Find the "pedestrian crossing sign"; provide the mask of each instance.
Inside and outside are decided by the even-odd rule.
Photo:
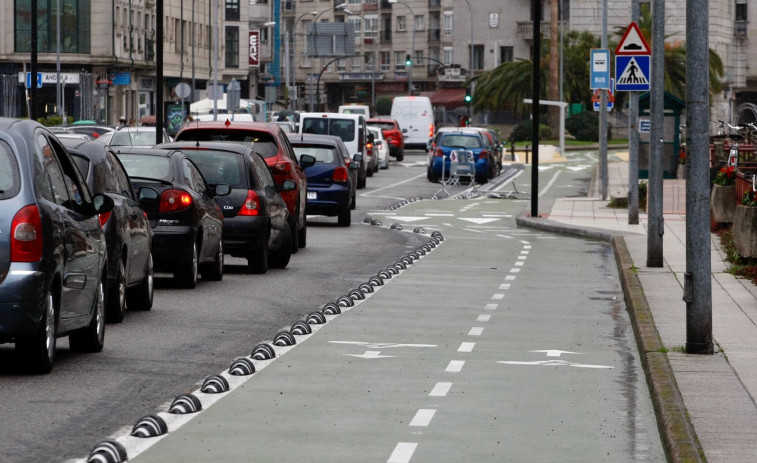
[[[616,55],[615,59],[616,85],[616,91],[650,91],[650,55]]]

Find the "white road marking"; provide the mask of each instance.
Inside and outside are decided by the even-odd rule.
[[[449,382],[437,382],[433,389],[429,394],[429,396],[436,397],[445,397],[448,393],[453,383]]]
[[[466,221],[480,225],[493,222],[499,220],[499,218],[459,218],[459,220],[463,220]]]
[[[395,343],[376,343],[353,341],[327,341],[330,343],[341,344],[345,344],[356,345],[376,349],[383,349],[401,347],[437,347],[437,345],[425,344],[417,344]]]
[[[396,186],[411,182],[421,178],[425,177],[425,173],[417,176],[407,179],[403,181],[388,185],[384,187],[373,190],[370,192],[361,194],[361,196],[371,196],[378,192],[396,187]]]
[[[350,356],[360,358],[368,359],[389,358],[395,357],[396,356],[379,355],[382,353],[379,351],[365,351],[364,354],[345,354],[343,355]]]
[[[387,461],[387,463],[409,463],[417,447],[418,443],[401,442],[396,445],[394,450]]]
[[[538,196],[541,197],[544,195],[555,182],[559,176],[562,171],[557,170],[553,176],[544,188],[539,192]]]
[[[503,290],[508,290],[511,286],[511,284],[505,283],[502,284],[501,283],[498,289]]]
[[[483,334],[484,328],[482,327],[473,327],[469,330],[468,335],[471,336],[479,336]]]
[[[494,294],[491,299],[494,300],[500,300],[504,299],[504,294],[498,293],[496,294]]]
[[[580,355],[580,353],[568,351],[556,350],[532,350],[528,352],[539,353],[546,353],[547,358],[548,357],[559,357],[563,354],[575,354]]]
[[[519,260],[526,260],[527,258],[527,256],[525,255],[521,255],[516,258]]]
[[[513,264],[516,266],[523,266],[524,264],[524,262],[520,261],[518,261]]]
[[[509,275],[505,277],[506,282],[507,281],[513,281],[517,278],[516,277],[515,275]]]
[[[519,273],[521,269],[515,268],[513,268],[509,270],[509,273]]]
[[[484,308],[484,310],[495,310],[498,308],[498,304],[487,304]]]
[[[448,372],[457,373],[461,371],[466,361],[454,360],[450,361],[446,369],[445,368],[445,372]]]
[[[409,426],[420,427],[428,427],[430,423],[436,412],[436,409],[419,409],[414,417],[409,424]]]
[[[475,343],[471,342],[462,342],[460,346],[457,351],[460,352],[465,352],[469,353],[472,352],[475,346]]]
[[[490,314],[480,314],[477,319],[478,322],[487,322],[490,320],[491,316]]]
[[[515,365],[536,366],[567,366],[579,368],[596,369],[612,369],[615,367],[603,365],[598,365],[582,364],[570,362],[562,360],[547,360],[545,361],[524,362],[522,361],[499,361],[496,363],[505,364]]]

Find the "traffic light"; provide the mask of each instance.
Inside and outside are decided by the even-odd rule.
[[[408,67],[412,66],[412,60],[410,54],[407,54],[406,57],[405,62],[405,66]]]
[[[469,89],[466,89],[466,93],[464,97],[465,104],[466,103],[471,103],[472,101],[472,96]]]

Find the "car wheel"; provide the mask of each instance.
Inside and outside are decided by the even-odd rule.
[[[435,173],[432,167],[433,166],[428,166],[427,171],[427,177],[429,181],[433,183],[437,183],[439,180],[439,178]]]
[[[224,260],[223,245],[222,241],[219,241],[219,245],[214,261],[203,268],[202,275],[202,279],[210,281],[220,281],[223,279],[224,271]]]
[[[119,323],[123,321],[127,303],[126,298],[126,280],[124,263],[122,258],[119,258],[116,270],[116,275],[113,286],[108,289],[108,296],[106,316],[106,322]]]
[[[56,348],[56,331],[55,308],[53,295],[51,290],[48,290],[45,300],[43,319],[36,333],[32,337],[17,340],[15,345],[16,349],[21,355],[23,359],[25,369],[34,373],[47,373],[51,371],[53,367]]]
[[[95,295],[95,308],[89,325],[84,328],[71,333],[69,336],[69,342],[71,350],[77,352],[99,352],[104,348],[105,313],[104,285],[101,280],[98,284]]]
[[[373,165],[368,165],[366,168],[366,177],[372,177],[374,172],[374,168]]]
[[[192,246],[189,262],[183,264],[174,271],[174,277],[179,283],[183,287],[190,289],[196,288],[198,277],[198,255],[197,244],[195,241]]]
[[[404,159],[404,152],[401,152],[397,154],[396,159],[398,162],[402,162]]]
[[[299,238],[300,237],[298,225],[299,215],[299,208],[298,212],[293,221],[287,222],[290,230],[296,230],[299,232],[293,234],[291,238],[291,253],[296,254],[301,246],[300,247]],[[303,228],[306,224],[306,221],[303,222]]]
[[[297,236],[298,248],[305,248],[307,244],[307,221],[305,220],[302,228],[298,230],[296,234]]]
[[[143,280],[138,286],[128,290],[126,294],[128,306],[130,310],[150,310],[153,304],[154,288],[154,274],[152,252],[149,253],[145,269],[145,275]]]
[[[365,188],[366,184],[366,173],[367,172],[363,171],[358,173],[358,176],[357,189],[361,189]]]
[[[351,210],[355,210],[356,208],[356,194],[353,194],[351,200],[350,204],[350,208]]]
[[[258,239],[258,242],[253,247],[248,256],[248,269],[251,273],[260,274],[265,274],[268,268],[268,251],[267,238]]]
[[[351,208],[349,207],[345,207],[338,215],[338,225],[341,227],[347,227],[351,225]]]
[[[292,253],[292,233],[290,227],[286,226],[282,232],[282,241],[278,250],[270,256],[270,266],[273,268],[285,268],[289,263]]]

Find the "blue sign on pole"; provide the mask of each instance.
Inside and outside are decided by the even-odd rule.
[[[38,72],[37,75],[37,79],[36,88],[42,88],[42,73]],[[31,88],[31,72],[26,72],[26,88]]]
[[[590,89],[610,89],[610,53],[608,49],[591,49],[591,56],[590,81]]]
[[[650,55],[616,55],[615,59],[616,81],[616,91],[650,91]]]

